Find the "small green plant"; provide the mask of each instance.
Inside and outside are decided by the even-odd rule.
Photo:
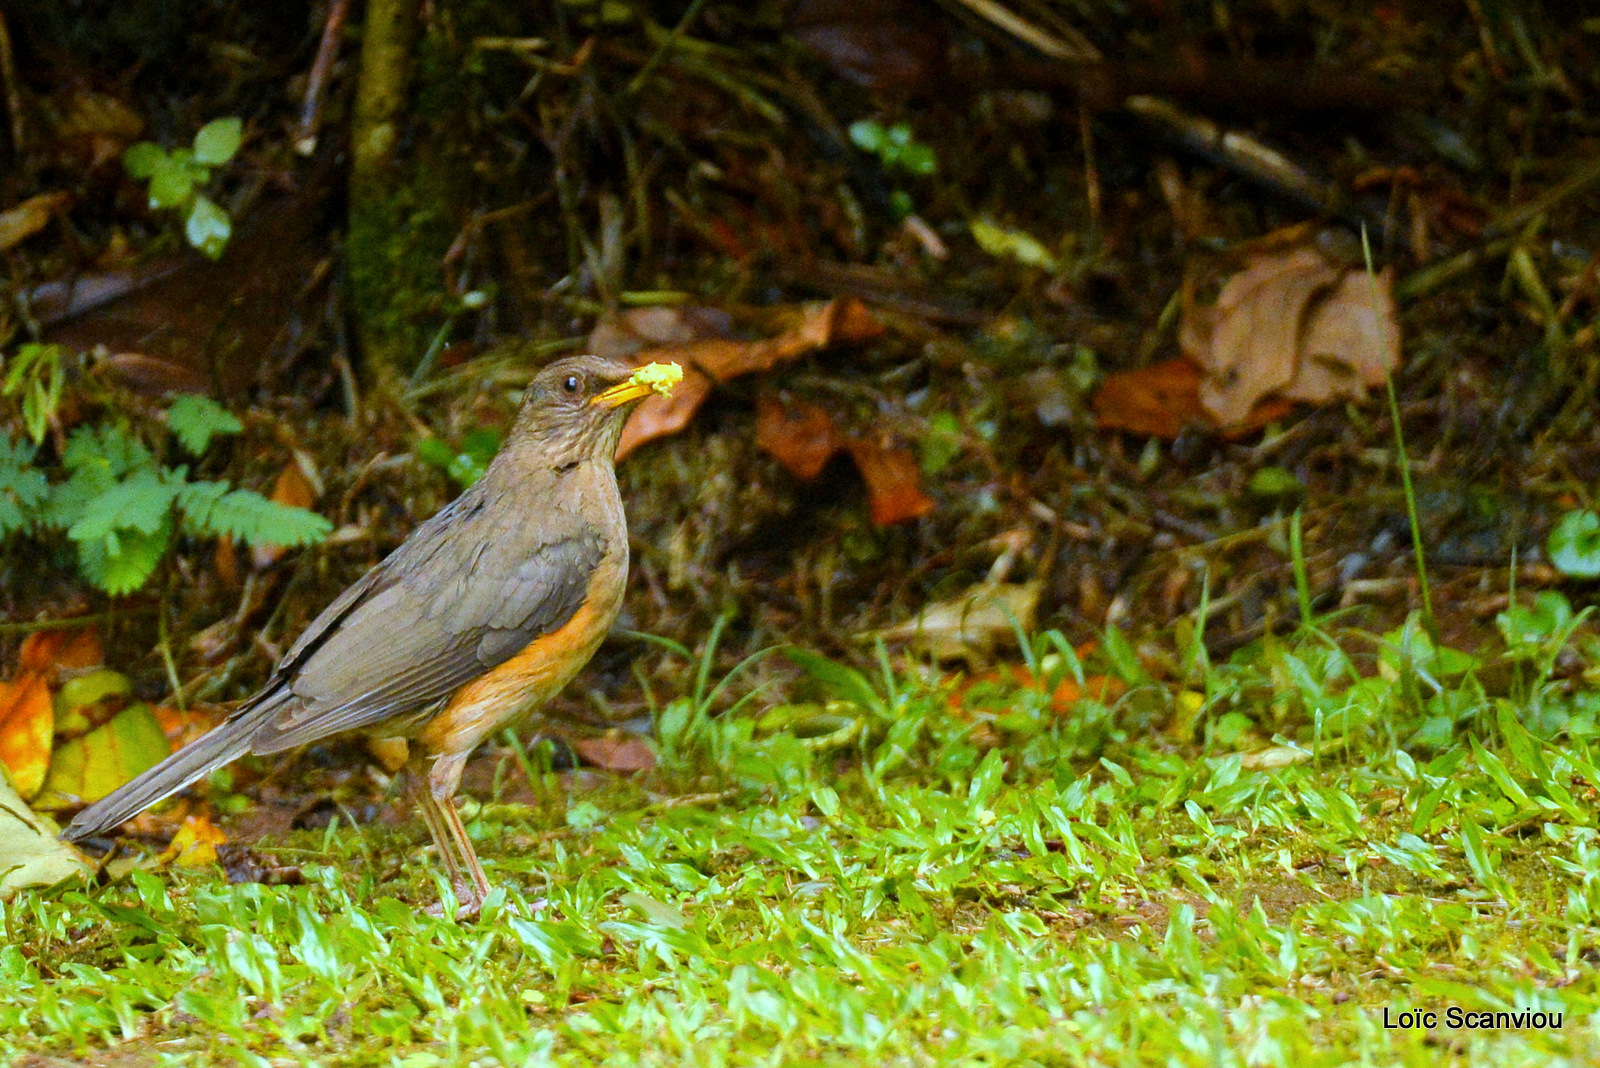
[[[1550,563],[1565,576],[1572,578],[1590,579],[1600,577],[1600,515],[1591,510],[1579,509],[1565,513],[1550,532],[1547,543],[1547,552]]]
[[[443,471],[464,490],[480,478],[499,449],[503,435],[498,431],[480,428],[468,431],[462,437],[458,447],[453,448],[441,437],[426,437],[417,442],[414,450],[418,458],[430,465]]]
[[[860,120],[851,124],[848,131],[851,141],[862,150],[877,156],[886,171],[900,171],[915,177],[929,177],[937,172],[936,155],[931,147],[917,142],[910,127],[905,123],[896,123],[886,128],[874,120]],[[913,212],[913,203],[909,194],[904,189],[896,189],[891,193],[890,203],[896,217],[903,218]]]
[[[8,363],[0,395],[19,398],[25,427],[35,446],[42,441],[59,405],[64,377],[62,362],[66,351],[61,345],[31,343],[22,345]]]
[[[143,587],[180,531],[191,536],[230,536],[244,542],[299,546],[317,542],[332,528],[325,518],[309,510],[282,505],[249,490],[231,488],[227,481],[192,480],[186,466],[169,467],[159,461],[143,441],[114,424],[79,427],[68,437],[59,468],[65,477],[52,483],[49,473],[35,465],[35,447],[0,436],[0,537],[60,531],[75,545],[79,572],[94,585],[117,596]],[[167,426],[183,451],[199,457],[217,434],[235,434],[243,428],[235,417],[207,398],[180,397],[167,412]]]
[[[231,221],[227,213],[201,191],[210,180],[213,169],[230,161],[242,143],[242,121],[237,118],[224,118],[207,123],[195,136],[192,148],[178,148],[169,152],[153,142],[138,142],[124,151],[123,162],[127,173],[135,179],[148,181],[150,208],[174,210],[184,217],[186,237],[191,245],[212,259],[220,257],[231,235]]]

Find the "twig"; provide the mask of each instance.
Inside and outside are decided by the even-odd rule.
[[[3,79],[5,99],[10,125],[10,131],[13,151],[18,160],[23,156],[25,148],[25,127],[22,103],[11,40],[3,11],[0,11],[0,79]]]
[[[1100,175],[1097,164],[1090,112],[1087,102],[1080,98],[1078,112],[1080,135],[1084,157],[1084,176],[1090,233],[1099,236],[1101,229],[1102,201],[1102,191]]]
[[[1094,45],[1074,29],[1061,27],[1064,32],[1058,36],[1028,21],[995,0],[956,0],[961,6],[1044,54],[1061,61],[1073,63],[1091,63],[1099,61],[1102,57]]]
[[[292,138],[294,149],[299,155],[309,157],[315,152],[322,103],[337,54],[348,12],[350,0],[331,0],[318,50],[308,76],[307,86],[300,120]]]
[[[693,0],[674,28],[661,43],[632,80],[624,92],[624,96],[632,96],[637,94],[662,60],[673,50],[693,20],[698,14],[705,0]]]
[[[79,628],[139,616],[148,615],[158,611],[153,605],[115,611],[63,618],[11,623],[0,623],[0,636],[23,635],[54,630]]]

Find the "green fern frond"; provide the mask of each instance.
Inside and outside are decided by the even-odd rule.
[[[144,534],[152,534],[166,521],[170,520],[171,507],[183,484],[182,477],[164,476],[153,470],[135,472],[86,501],[83,515],[68,528],[68,537],[79,542],[102,540],[117,532],[131,530]]]
[[[114,425],[81,426],[72,432],[62,458],[63,465],[71,472],[99,470],[117,480],[134,470],[154,468],[154,460],[150,452],[141,441]]]
[[[236,434],[244,428],[239,419],[215,402],[203,396],[185,394],[178,397],[167,412],[167,424],[183,448],[192,455],[198,457],[206,450],[213,436],[220,434]]]
[[[102,590],[113,595],[123,595],[141,588],[164,556],[171,542],[173,527],[170,512],[154,530],[147,533],[132,529],[111,532],[103,539],[77,542],[78,562],[81,573]]]
[[[230,488],[228,482],[196,482],[185,485],[178,493],[177,500],[182,513],[184,530],[192,534],[227,535],[244,542],[255,544],[268,543],[285,546],[302,546],[320,541],[333,528],[327,519],[313,511],[280,504],[249,490]]]
[[[0,436],[0,537],[31,527],[37,520],[39,507],[49,495],[48,481],[43,473],[32,466],[34,451],[30,444],[13,441],[9,435]]]

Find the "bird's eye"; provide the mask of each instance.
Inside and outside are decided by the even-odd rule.
[[[569,393],[576,393],[579,388],[579,378],[574,375],[569,375],[563,382],[564,389]]]

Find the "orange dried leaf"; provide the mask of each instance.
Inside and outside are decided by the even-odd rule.
[[[70,632],[64,629],[33,632],[24,639],[19,650],[19,667],[20,671],[44,674],[52,672],[57,658],[71,636]]]
[[[797,478],[807,482],[816,478],[834,455],[847,446],[847,440],[824,408],[804,401],[781,399],[771,394],[762,394],[757,401],[756,445],[771,455]]]
[[[701,373],[686,366],[683,380],[675,386],[670,397],[654,395],[641,402],[626,424],[617,449],[616,459],[620,460],[646,442],[676,433],[686,426],[711,391],[711,382]],[[654,355],[644,363],[652,362]]]
[[[923,492],[920,482],[920,470],[912,453],[904,447],[866,439],[851,439],[848,448],[867,487],[871,519],[876,525],[887,526],[930,514],[937,508],[936,502]]]
[[[70,636],[56,658],[57,675],[63,670],[76,671],[98,668],[105,663],[103,648],[98,629],[94,627],[88,627],[69,632]]]
[[[1177,357],[1142,368],[1111,374],[1103,380],[1091,403],[1101,429],[1118,430],[1172,440],[1188,425],[1211,423],[1199,401],[1200,369],[1188,358]]]
[[[9,771],[19,794],[25,800],[31,800],[43,785],[49,766],[54,730],[53,706],[45,676],[39,672],[25,671],[13,682],[0,685],[0,761]]]
[[[104,663],[103,650],[97,628],[87,627],[75,629],[62,628],[30,634],[23,642],[19,652],[19,666],[21,670],[40,673],[48,680],[58,680],[63,670],[76,671],[98,667]]]

